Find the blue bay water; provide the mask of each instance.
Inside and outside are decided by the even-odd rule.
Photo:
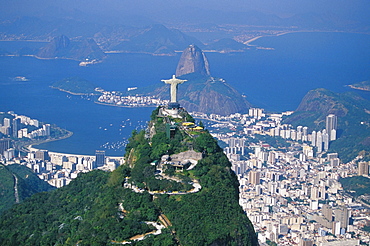
[[[318,33],[292,33],[280,36],[265,37],[252,42],[253,45],[269,48],[274,48],[274,50],[258,50],[252,49],[242,54],[230,54],[225,57],[214,54],[206,54],[209,59],[213,76],[218,76],[223,78],[241,92],[247,96],[247,100],[254,105],[274,111],[293,110],[297,108],[304,95],[310,90],[318,88],[325,88],[339,93],[350,89],[344,86],[370,79],[370,35],[343,33]],[[364,97],[370,98],[369,93],[357,92]]]
[[[129,136],[133,129],[143,127],[149,119],[152,108],[122,108],[99,105],[78,96],[73,96],[48,87],[54,82],[67,77],[78,76],[89,80],[104,89],[122,91],[134,86],[145,86],[157,83],[162,79],[170,78],[174,73],[180,56],[154,56],[142,54],[111,54],[104,62],[87,67],[79,67],[78,62],[70,60],[41,60],[30,57],[0,57],[0,111],[12,111],[32,117],[44,122],[53,123],[74,132],[73,136],[67,139],[43,144],[38,147],[60,152],[82,154],[94,154],[96,149],[104,149],[104,145],[111,148],[105,148],[108,155],[123,155],[124,149],[121,145]],[[294,110],[299,104],[302,98],[309,90],[317,88],[326,88],[337,92],[354,91],[344,85],[346,85],[370,79],[370,35],[341,33],[294,33],[275,37],[264,37],[251,43],[257,46],[275,49],[271,50],[250,48],[247,52],[229,54],[207,53],[211,69],[212,76],[224,78],[228,83],[247,96],[248,101],[257,107],[262,107],[270,111]],[[26,82],[18,82],[11,79],[17,76],[24,76],[30,80]],[[370,100],[370,92],[355,91],[364,97]],[[0,49],[5,45],[0,42]]]

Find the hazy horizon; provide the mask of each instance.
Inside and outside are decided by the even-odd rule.
[[[322,1],[318,0],[308,1],[301,0],[297,1],[285,0],[280,1],[266,0],[254,0],[244,1],[240,0],[224,1],[217,0],[205,1],[196,1],[192,0],[184,1],[171,1],[167,0],[153,1],[143,0],[139,1],[113,0],[104,1],[100,0],[80,0],[76,1],[68,0],[61,1],[51,0],[35,0],[31,1],[21,0],[3,0],[0,5],[0,13],[3,19],[24,16],[32,16],[52,18],[70,17],[74,17],[78,16],[81,20],[111,21],[119,23],[129,19],[145,19],[149,22],[175,22],[179,23],[184,22],[206,22],[208,18],[212,23],[212,16],[208,13],[215,13],[221,21],[227,20],[226,16],[233,13],[241,14],[239,15],[255,12],[270,16],[275,16],[281,18],[287,18],[296,15],[308,14],[329,15],[333,16],[338,19],[357,21],[363,23],[369,23],[370,3],[365,0],[356,0],[352,1],[340,0],[336,0]]]

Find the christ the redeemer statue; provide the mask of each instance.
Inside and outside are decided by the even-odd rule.
[[[171,79],[167,80],[160,80],[167,84],[170,84],[171,86],[171,90],[170,88],[171,94],[171,103],[177,103],[177,90],[178,84],[182,84],[184,82],[188,80],[185,80],[177,79],[174,74],[173,77]]]

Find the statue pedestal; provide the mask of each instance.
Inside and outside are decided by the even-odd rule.
[[[167,107],[169,108],[167,109],[176,109],[180,108],[180,104],[176,102],[169,102]]]
[[[170,116],[174,118],[181,118],[183,117],[179,115],[179,109],[177,108],[173,108],[163,107],[161,108],[160,109],[159,115],[160,114],[162,116]]]

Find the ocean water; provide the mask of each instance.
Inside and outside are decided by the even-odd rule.
[[[124,144],[133,129],[145,127],[153,108],[123,108],[100,105],[79,96],[73,96],[48,87],[54,82],[70,76],[78,76],[89,80],[104,89],[121,91],[134,86],[140,87],[150,85],[171,77],[174,73],[180,56],[154,56],[142,54],[112,54],[102,63],[86,67],[79,67],[78,62],[70,60],[41,60],[30,57],[0,57],[0,111],[11,111],[38,119],[43,122],[54,123],[75,133],[68,139],[46,143],[38,146],[52,151],[81,154],[93,154],[98,149],[104,149],[108,155],[122,155],[124,151]],[[302,98],[309,90],[317,88],[326,88],[337,92],[354,91],[344,85],[370,80],[370,35],[341,33],[293,33],[275,37],[265,37],[252,42],[257,47],[272,48],[274,49],[257,49],[253,47],[244,53],[221,54],[215,53],[206,53],[210,66],[212,76],[224,78],[228,83],[247,96],[248,100],[255,106],[278,112],[297,108]],[[0,42],[0,49],[22,47],[24,43]],[[25,76],[30,81],[22,82],[12,80],[17,76]],[[370,92],[355,91],[369,100]]]
[[[251,49],[242,54],[228,54],[226,58],[215,54],[206,54],[209,59],[213,76],[221,77],[247,96],[247,100],[254,105],[273,111],[293,110],[297,108],[304,95],[310,90],[318,88],[325,88],[337,92],[351,90],[346,85],[370,79],[370,35],[342,33],[292,33],[280,36],[264,37],[251,43],[259,47],[271,48],[275,50],[261,50]],[[358,92],[369,99],[369,93]]]

